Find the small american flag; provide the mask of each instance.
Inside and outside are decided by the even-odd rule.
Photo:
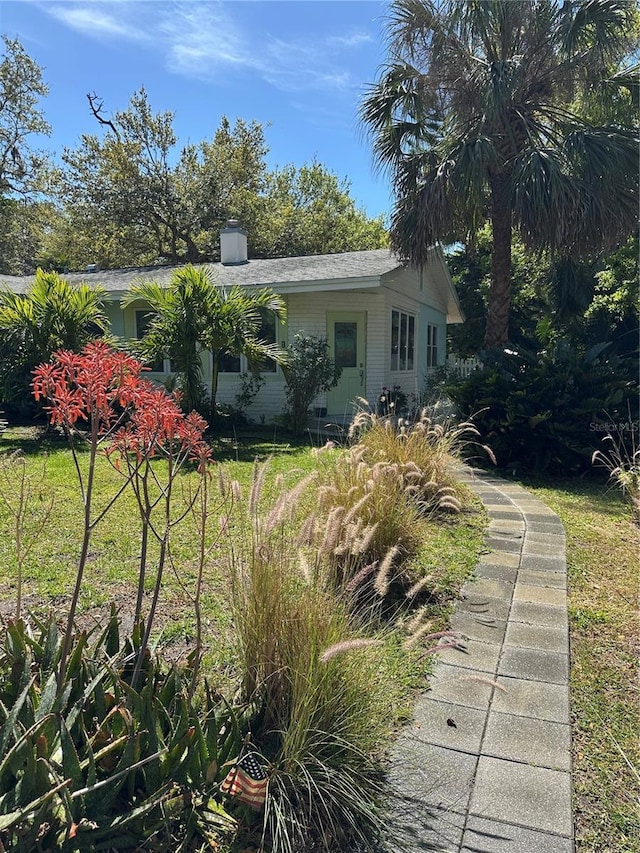
[[[262,766],[252,753],[248,753],[237,762],[231,769],[220,785],[220,790],[239,802],[247,805],[254,809],[259,810],[265,803],[268,784],[268,778]]]

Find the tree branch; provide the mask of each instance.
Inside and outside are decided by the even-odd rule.
[[[94,116],[101,125],[109,127],[116,137],[118,141],[122,141],[119,132],[113,122],[109,119],[107,119],[101,114],[103,109],[103,100],[98,98],[97,94],[95,93],[86,95],[90,106],[91,111]]]

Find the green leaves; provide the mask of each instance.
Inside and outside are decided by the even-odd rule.
[[[175,271],[168,288],[162,288],[154,282],[135,283],[122,302],[124,308],[141,298],[155,314],[139,347],[148,360],[169,356],[179,374],[183,408],[187,411],[203,406],[204,399],[202,351],[207,350],[213,355],[209,416],[212,423],[215,417],[217,387],[220,364],[223,357],[245,355],[250,362],[258,364],[268,358],[281,363],[286,356],[279,347],[260,338],[264,312],[275,314],[276,322],[285,320],[286,312],[284,299],[267,288],[252,292],[236,286],[227,289],[218,285],[210,269],[188,265]]]
[[[155,836],[171,838],[174,832],[187,839],[192,833],[209,842],[235,832],[235,821],[215,799],[223,762],[238,754],[242,738],[235,711],[227,705],[215,705],[209,690],[201,707],[188,698],[189,673],[148,661],[141,689],[133,691],[120,667],[128,644],[121,648],[113,617],[107,627],[92,644],[81,634],[71,656],[63,692],[56,695],[55,674],[48,668],[58,652],[45,651],[52,645],[58,650],[61,640],[53,616],[40,623],[40,636],[34,640],[24,622],[7,623],[0,635],[0,696],[10,696],[7,690],[16,672],[34,672],[8,707],[0,703],[3,721],[0,732],[0,839],[5,848],[30,853],[37,837],[50,849],[65,849],[72,838],[79,849],[105,849],[114,845],[135,846]],[[113,658],[114,640],[119,647],[115,662]]]
[[[3,400],[24,406],[30,398],[31,371],[40,363],[48,361],[53,352],[59,349],[78,351],[89,341],[108,331],[109,323],[104,308],[105,290],[101,287],[90,287],[86,284],[72,285],[56,273],[39,270],[25,294],[15,294],[8,290],[0,291],[0,396]]]
[[[507,351],[492,359],[484,355],[485,368],[474,372],[465,381],[449,383],[447,389],[463,415],[473,415],[475,424],[495,454],[499,467],[512,471],[530,470],[575,473],[590,469],[592,455],[603,435],[597,428],[602,419],[624,421],[628,401],[636,398],[637,386],[626,377],[619,361],[608,355],[609,344],[597,345],[586,351],[572,346],[564,338],[549,342],[539,353],[528,352],[523,348]]]
[[[432,0],[394,0],[388,25],[389,61],[363,101],[360,116],[372,139],[375,160],[389,172],[395,197],[391,234],[391,246],[405,259],[419,265],[427,262],[429,247],[437,240],[464,240],[490,221],[494,240],[492,287],[488,300],[486,346],[501,346],[509,340],[508,308],[511,284],[510,240],[513,229],[519,232],[529,249],[552,249],[583,255],[613,247],[636,229],[638,201],[637,115],[631,110],[607,110],[604,97],[599,109],[601,126],[592,124],[594,83],[614,79],[638,40],[632,3],[599,0],[572,2],[436,2]],[[623,77],[617,82],[633,95],[633,82]]]
[[[133,95],[126,109],[115,113],[106,125],[99,100],[93,99],[92,106],[108,129],[104,137],[85,135],[76,150],[67,150],[63,156],[65,167],[59,172],[59,194],[66,208],[48,240],[53,256],[66,255],[76,267],[99,260],[103,267],[136,266],[167,260],[174,264],[219,259],[219,232],[229,218],[238,218],[248,231],[250,255],[254,257],[280,257],[374,248],[386,245],[386,232],[381,218],[371,219],[358,209],[349,193],[349,184],[315,161],[300,167],[287,166],[269,172],[266,160],[268,149],[262,124],[237,118],[233,124],[223,116],[212,138],[178,147],[171,112],[154,113],[144,89]]]
[[[29,192],[37,188],[43,164],[42,159],[29,149],[27,139],[32,134],[48,134],[50,129],[39,108],[39,99],[47,94],[48,89],[42,78],[42,69],[28,56],[19,40],[2,35],[4,48],[0,66],[0,183],[0,195]]]
[[[287,424],[294,434],[299,435],[306,429],[310,405],[319,394],[334,387],[339,380],[342,371],[330,357],[327,339],[319,336],[296,334],[287,351],[287,360],[283,367],[287,384],[286,390],[287,408],[286,412]]]

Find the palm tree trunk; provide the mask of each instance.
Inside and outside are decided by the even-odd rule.
[[[501,347],[509,342],[509,319],[511,295],[511,256],[512,216],[507,175],[500,175],[491,179],[491,220],[493,233],[491,283],[488,301],[485,340],[485,347],[489,349]]]

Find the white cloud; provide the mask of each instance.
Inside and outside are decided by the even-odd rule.
[[[48,13],[67,26],[89,36],[96,38],[122,38],[135,41],[145,41],[148,37],[144,31],[125,18],[129,16],[116,15],[109,13],[115,9],[116,4],[109,4],[108,11],[102,9],[102,4],[92,3],[77,5],[50,3],[45,8]],[[121,3],[119,11],[126,10],[127,4]]]
[[[327,43],[341,47],[356,47],[363,44],[372,43],[374,40],[370,34],[362,32],[358,32],[348,36],[344,36],[330,37]]]
[[[81,4],[50,1],[42,5],[43,10],[67,26],[96,39],[125,39],[154,45],[171,72],[193,78],[206,80],[224,76],[225,71],[245,69],[256,74],[277,89],[287,92],[326,91],[346,93],[358,88],[345,57],[351,48],[372,41],[372,37],[365,32],[319,38],[312,33],[302,39],[282,38],[263,31],[252,32],[248,26],[241,27],[233,3],[197,0],[174,2],[131,0],[85,0]]]
[[[177,73],[201,78],[211,76],[226,65],[253,67],[245,38],[236,29],[229,17],[224,15],[220,3],[173,3],[157,20],[158,39],[167,55],[167,63],[170,70]]]

